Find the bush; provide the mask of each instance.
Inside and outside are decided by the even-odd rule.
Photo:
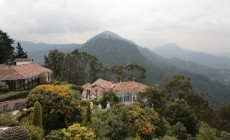
[[[4,113],[6,114],[0,114],[0,126],[14,126],[18,125],[18,121],[17,120],[13,118],[12,114],[8,113]]]
[[[29,125],[24,127],[28,130],[32,140],[44,140],[44,130],[41,128],[37,126],[31,125]]]
[[[0,98],[0,102],[11,100],[16,99],[22,98],[26,98],[29,93],[28,91],[11,91],[13,92],[9,92],[1,95]]]
[[[26,128],[19,126],[15,126],[17,127],[13,127],[9,128],[2,132],[1,137],[5,140],[31,140],[31,138],[29,132]]]
[[[37,127],[43,128],[42,122],[43,118],[42,107],[41,105],[37,100],[34,105],[34,109],[32,117],[32,124],[35,126],[39,126]]]

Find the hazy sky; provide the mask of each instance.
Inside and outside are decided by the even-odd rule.
[[[0,0],[0,29],[8,33],[13,38],[18,40],[38,42],[49,43],[83,43],[95,35],[103,31],[111,31],[123,37],[133,41],[144,47],[148,47],[157,46],[173,42],[179,44],[181,47],[192,50],[196,50],[210,52],[230,52],[230,0]]]

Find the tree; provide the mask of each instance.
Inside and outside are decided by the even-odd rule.
[[[142,100],[141,101],[144,105],[151,108],[155,110],[159,113],[163,113],[165,104],[164,98],[164,94],[165,94],[163,90],[156,88],[150,87],[152,88],[147,88],[144,92],[139,95],[139,96]]]
[[[170,136],[175,136],[176,138],[180,140],[184,140],[187,139],[188,135],[186,129],[181,122],[177,122],[176,125],[173,126],[169,129],[168,134]]]
[[[63,129],[62,131],[64,134],[66,138],[76,140],[93,140],[95,136],[94,132],[90,129],[77,123],[74,124],[70,126],[66,129]]]
[[[140,81],[141,79],[145,78],[146,71],[145,68],[136,64],[129,64],[129,65],[125,67],[125,71],[127,76],[127,79],[130,80]]]
[[[112,81],[119,81],[123,80],[126,76],[124,72],[124,67],[119,65],[114,65],[116,66],[112,66],[109,70],[111,73],[109,76]]]
[[[32,117],[32,124],[35,126],[39,126],[37,127],[43,128],[42,119],[43,121],[42,107],[41,105],[37,100],[34,105],[34,109]]]
[[[9,60],[12,60],[13,59],[14,51],[14,47],[12,45],[14,41],[15,40],[11,39],[7,33],[2,31],[1,29],[0,32],[0,64],[5,63]]]
[[[44,64],[45,62],[45,67],[50,68],[53,72],[54,78],[59,78],[61,76],[61,72],[63,68],[64,64],[64,59],[65,55],[64,53],[59,51],[60,50],[54,49],[56,50],[50,50],[48,56],[44,56],[45,61]]]
[[[175,93],[180,91],[189,92],[192,90],[192,85],[189,78],[187,78],[183,75],[179,74],[176,74],[172,76],[171,79],[166,82],[165,86],[169,93]]]
[[[199,130],[199,134],[197,136],[197,140],[218,140],[218,138],[217,138],[215,129],[211,128],[205,123],[202,122],[200,127]]]
[[[28,107],[32,107],[36,101],[39,101],[43,108],[43,117],[44,117],[43,121],[43,125],[45,129],[54,129],[63,128],[67,126],[66,117],[68,116],[69,108],[72,98],[71,94],[69,90],[63,86],[59,85],[40,85],[33,89],[29,94],[27,98],[26,106]]]
[[[86,113],[85,118],[85,123],[88,124],[92,123],[92,113],[90,105],[90,103],[91,102],[87,101]]]
[[[26,125],[25,127],[28,131],[30,135],[32,140],[45,140],[44,137],[44,130],[38,126],[30,125]]]
[[[62,66],[63,68],[61,74],[61,80],[67,81],[71,83],[73,83],[79,85],[85,84],[85,83],[94,81],[99,78],[98,77],[101,72],[102,68],[103,70],[103,65],[100,63],[96,57],[91,55],[84,52],[79,52],[78,50],[74,50],[73,52],[66,54],[64,61],[64,65]]]
[[[198,121],[193,110],[187,103],[184,99],[180,99],[176,98],[173,102],[168,102],[166,106],[166,108],[164,114],[167,119],[171,125],[175,125],[176,123],[181,122],[184,126],[189,134],[193,135],[194,137],[197,132],[197,125]]]
[[[27,58],[27,52],[24,52],[23,48],[22,48],[20,43],[18,42],[17,44],[16,51],[14,55],[14,58]]]
[[[146,72],[145,68],[140,66],[136,64],[130,64],[126,66],[125,67],[120,65],[117,65],[113,66],[110,68],[109,69],[110,72],[108,76],[111,79],[109,80],[116,81],[122,81],[120,80],[124,81],[131,80],[139,81],[144,78],[145,78],[145,74]]]

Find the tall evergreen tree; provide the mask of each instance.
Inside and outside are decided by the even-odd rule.
[[[35,126],[40,126],[38,127],[43,128],[42,122],[43,118],[42,108],[41,104],[37,101],[34,103],[34,111],[32,117],[32,124]]]
[[[7,33],[2,31],[1,29],[0,31],[0,64],[3,63],[7,62],[10,58],[11,61],[13,59],[14,51],[14,47],[12,45],[14,41],[15,40],[11,39]]]
[[[18,41],[17,45],[16,49],[17,49],[15,54],[14,57],[17,58],[27,58],[28,56],[27,57],[27,52],[24,52],[23,48],[22,48],[20,43]]]

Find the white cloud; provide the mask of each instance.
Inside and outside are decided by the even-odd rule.
[[[0,20],[1,29],[7,32],[13,38],[21,40],[28,40],[36,42],[55,43],[82,43],[94,35],[106,30],[112,31],[141,45],[146,47],[149,46],[159,45],[171,42],[175,42],[181,45],[182,47],[194,50],[211,51],[226,51],[230,52],[230,12],[229,8],[230,2],[229,0],[143,0],[59,0],[22,0],[18,1],[12,0],[0,0],[0,11],[1,15]]]

